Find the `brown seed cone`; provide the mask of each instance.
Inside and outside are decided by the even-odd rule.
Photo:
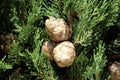
[[[15,43],[15,40],[13,34],[9,33],[8,34],[0,35],[0,50],[4,53],[8,53],[10,46],[14,41]]]
[[[46,20],[45,24],[46,26],[46,30],[48,34],[51,38],[53,41],[58,42],[65,41],[70,39],[72,34],[72,31],[71,26],[70,28],[67,24],[66,26],[64,19],[60,18],[57,19],[53,17],[50,17],[50,18]]]
[[[56,45],[57,44],[52,41],[46,41],[42,47],[42,51],[46,54],[44,55],[47,55],[49,60],[52,61],[53,61],[53,50]]]
[[[55,61],[59,67],[66,67],[71,66],[74,60],[76,55],[75,50],[75,49],[74,45],[70,42],[69,41],[66,41],[62,42],[55,47],[53,51],[53,56]]]
[[[111,76],[110,80],[120,80],[120,63],[118,62],[114,62],[109,68],[111,73]]]

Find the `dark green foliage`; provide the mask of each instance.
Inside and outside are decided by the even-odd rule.
[[[7,1],[9,0],[0,0],[0,33],[2,34],[8,32],[13,32],[11,31],[15,28],[10,20],[13,16],[12,14],[13,14],[12,8],[13,8],[14,1],[12,0]]]
[[[6,79],[15,80],[66,80],[70,78],[70,80],[109,80],[109,72],[106,71],[104,67],[109,63],[109,60],[113,54],[119,54],[120,52],[120,1],[118,0],[100,0],[102,1],[96,0],[3,0],[1,1],[0,2],[0,32],[1,34],[10,32],[14,33],[15,38],[15,42],[10,46],[10,50],[7,54],[6,53],[4,58],[0,60],[0,68],[1,70],[0,75],[0,79],[3,80],[8,80]],[[73,34],[71,40],[73,43],[77,43],[79,44],[76,48],[76,57],[72,66],[65,68],[60,68],[54,63],[56,62],[50,62],[41,50],[41,48],[44,42],[50,39],[47,34],[45,30],[45,20],[49,18],[51,16],[53,16],[57,18],[64,18],[66,22],[66,24],[73,28]]]
[[[103,34],[101,33],[103,33],[109,29],[108,25],[109,26],[110,26],[114,24],[115,21],[116,23],[116,19],[118,15],[118,9],[119,9],[118,5],[118,1],[116,0],[115,0],[112,2],[111,2],[112,0],[106,1],[108,0],[103,0],[99,2],[99,1],[96,0],[92,1],[88,1],[87,3],[87,0],[84,0],[82,4],[81,2],[82,8],[80,8],[80,13],[78,15],[79,19],[79,23],[77,23],[79,24],[75,23],[75,26],[72,26],[76,28],[73,28],[75,32],[74,34],[76,34],[72,37],[74,37],[74,42],[80,42],[81,44],[81,45],[85,46],[90,45],[92,44],[93,46],[92,42],[96,42],[100,39],[103,39],[100,37],[105,37],[101,35]],[[84,30],[84,31],[81,30],[85,29]],[[80,35],[75,35],[78,34]]]
[[[103,41],[100,41],[97,48],[95,49],[94,49],[93,53],[94,53],[91,61],[93,62],[88,62],[92,64],[86,67],[86,71],[82,74],[83,78],[83,80],[88,80],[86,79],[93,80],[101,80],[103,76],[101,76],[102,74],[100,73],[103,73],[103,69],[107,61],[105,55],[104,57],[105,50],[104,46],[106,46],[101,42]]]
[[[82,75],[84,71],[85,73],[85,68],[88,64],[89,66],[89,60],[87,56],[86,57],[86,52],[87,52],[85,48],[83,51],[84,52],[81,52],[77,58],[76,58],[74,63],[68,70],[68,76],[73,80],[78,80],[82,78]],[[72,75],[72,76],[71,77],[71,75]]]
[[[15,42],[17,43],[14,43],[10,46],[12,46],[10,52],[9,52],[7,61],[13,65],[14,67],[17,63],[17,65],[20,65],[20,61],[23,59],[19,57],[21,56],[18,55],[19,53],[22,49],[19,45],[19,42]]]
[[[29,72],[29,76],[36,76],[38,80],[39,79],[54,80],[57,80],[57,77],[53,76],[55,75],[55,72],[54,72],[52,67],[50,63],[47,59],[43,53],[41,53],[40,48],[41,45],[42,47],[42,42],[43,40],[40,41],[39,38],[40,34],[42,34],[39,30],[39,28],[35,34],[34,39],[33,51],[31,51],[28,49],[25,50],[25,52],[21,52],[19,53],[20,57],[23,57],[25,61],[24,64],[25,62],[26,68],[27,66],[29,71],[26,72]]]

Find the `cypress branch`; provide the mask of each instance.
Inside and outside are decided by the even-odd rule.
[[[8,69],[12,69],[12,65],[8,64],[5,62],[4,63],[5,56],[1,61],[0,59],[0,63],[1,67],[0,65],[0,70],[6,71]]]
[[[107,60],[105,54],[104,56],[105,50],[105,46],[101,40],[98,45],[98,48],[97,46],[95,50],[94,48],[94,53],[93,57],[91,61],[92,61],[90,66],[88,66],[86,67],[86,71],[84,72],[82,76],[83,76],[83,80],[88,80],[86,79],[93,80],[98,80],[102,79],[101,74],[105,65],[106,65]],[[95,79],[94,77],[95,74]]]

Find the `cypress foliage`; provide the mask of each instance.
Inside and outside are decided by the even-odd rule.
[[[15,40],[16,41],[9,46],[9,51],[2,56],[0,56],[0,79],[3,80],[58,80],[109,80],[110,78],[110,72],[105,68],[109,66],[110,65],[108,65],[111,59],[113,59],[113,55],[119,55],[120,51],[120,0],[100,0],[102,1],[96,0],[8,0],[4,0],[0,1],[1,6],[0,7],[0,35],[2,35],[6,33],[12,33],[14,36]],[[41,50],[42,46],[44,42],[50,39],[46,32],[45,27],[45,20],[49,18],[50,16],[54,16],[56,18],[63,18],[66,22],[67,25],[73,29],[73,33],[72,37],[70,41],[75,44],[77,44],[76,49],[76,57],[73,64],[69,67],[63,68],[58,67],[54,61],[50,62]],[[0,54],[2,54],[2,49],[0,49]],[[120,57],[117,57],[117,61],[119,61]],[[2,44],[0,44],[0,48],[2,48]],[[116,62],[116,57],[114,59]]]

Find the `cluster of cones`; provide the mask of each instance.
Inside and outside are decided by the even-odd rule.
[[[42,47],[42,51],[47,55],[49,60],[53,61],[54,60],[59,67],[66,67],[71,66],[75,58],[76,54],[74,45],[69,41],[71,39],[72,33],[72,28],[67,25],[64,20],[65,19],[59,18],[55,18],[51,16],[49,19],[47,19],[45,23],[46,29],[47,34],[50,36],[51,40],[45,42],[43,46]]]

